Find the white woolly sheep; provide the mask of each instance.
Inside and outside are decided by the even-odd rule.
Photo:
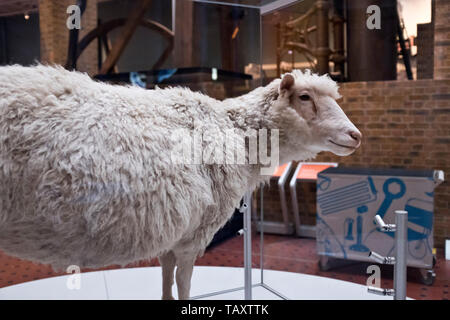
[[[192,129],[195,121],[223,132],[232,128],[243,134],[246,129],[279,129],[280,162],[311,159],[320,151],[330,151],[339,155],[349,155],[360,145],[361,135],[335,101],[339,97],[337,84],[328,77],[296,71],[240,97],[220,101],[184,88],[147,90],[135,87],[116,86],[94,81],[85,74],[67,71],[62,68],[39,65],[31,67],[13,66],[0,67],[0,249],[13,256],[49,264],[58,269],[73,265],[96,268],[114,264],[124,265],[144,259],[159,257],[163,275],[163,299],[171,299],[175,266],[179,299],[188,299],[193,266],[196,257],[201,254],[214,235],[228,220],[245,192],[268,178],[260,175],[261,164],[186,164],[170,161],[175,142],[169,135],[175,129]]]

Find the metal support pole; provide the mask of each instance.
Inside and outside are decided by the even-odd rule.
[[[391,231],[395,231],[395,257],[384,257],[374,252],[370,252],[369,258],[378,263],[387,264],[394,264],[394,289],[387,289],[371,287],[368,287],[368,292],[376,294],[394,296],[394,300],[406,300],[407,270],[407,232],[408,212],[401,210],[395,210],[395,225],[385,223],[381,217],[377,215],[374,220],[380,229],[385,232]]]
[[[201,299],[208,297],[214,296],[237,291],[244,290],[244,295],[246,300],[252,300],[252,288],[261,284],[256,285],[252,285],[252,257],[251,234],[251,218],[252,212],[251,210],[252,192],[247,192],[243,198],[243,202],[239,209],[240,212],[243,213],[243,229],[239,230],[237,235],[243,235],[244,239],[244,287],[240,287],[236,288],[223,290],[191,297],[192,300]]]
[[[245,290],[244,288],[245,300],[252,300],[252,258],[251,235],[251,192],[247,192],[244,196],[243,208],[242,209],[244,217],[243,216],[244,222],[244,280]]]
[[[260,185],[260,263],[261,275],[260,279],[262,285],[264,282],[264,222],[263,205],[264,191],[263,189],[264,185],[262,182]]]
[[[394,267],[394,300],[405,300],[406,298],[407,265],[407,231],[408,211],[398,210],[395,213],[395,223],[396,227],[395,240],[395,255],[396,261]]]

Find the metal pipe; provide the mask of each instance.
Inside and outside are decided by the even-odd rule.
[[[317,10],[317,46],[316,50],[317,64],[317,70],[319,74],[325,74],[329,72],[329,55],[331,51],[329,47],[329,27],[328,14],[330,3],[326,0],[319,0],[315,3]]]
[[[261,284],[265,283],[264,282],[264,223],[263,202],[264,193],[263,189],[264,185],[262,182],[260,185],[260,259],[261,279]]]
[[[385,257],[375,252],[371,251],[369,254],[369,258],[370,258],[374,261],[381,264],[395,264],[396,259],[393,257]]]
[[[395,290],[394,300],[405,300],[406,298],[407,265],[407,230],[408,212],[401,210],[395,210],[395,217],[396,225],[397,229],[395,235],[395,252],[396,262],[394,268],[394,292]]]
[[[385,296],[392,296],[395,294],[394,289],[386,289],[375,287],[368,286],[368,292],[374,294]]]
[[[376,215],[374,219],[375,222],[380,229],[384,232],[392,232],[396,231],[396,225],[392,224],[386,224],[382,218],[378,215]]]
[[[334,4],[333,26],[334,54],[333,53],[334,60],[334,71],[340,73],[341,81],[343,81],[345,76],[345,63],[344,38],[344,9],[343,0],[334,0]]]
[[[242,211],[244,215],[243,220],[244,218],[244,282],[245,300],[252,300],[252,281],[251,277],[252,267],[252,258],[251,235],[251,192],[247,192],[244,196],[244,199],[242,207]]]

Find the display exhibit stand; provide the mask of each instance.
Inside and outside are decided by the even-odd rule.
[[[260,190],[261,194],[261,212],[260,249],[260,267],[261,271],[260,276],[260,282],[256,284],[252,284],[252,243],[251,220],[251,208],[252,192],[247,192],[244,196],[242,205],[239,210],[243,213],[244,227],[240,234],[242,234],[244,239],[244,286],[235,288],[222,290],[214,292],[191,297],[192,300],[195,300],[223,294],[236,291],[244,290],[244,294],[245,300],[252,300],[252,289],[259,286],[269,291],[284,300],[288,300],[288,298],[271,287],[264,282],[264,254],[263,256],[264,249],[263,240],[264,242],[263,219],[263,189],[261,184]]]
[[[255,287],[260,286],[268,290],[278,296],[284,299],[288,299],[264,283],[263,268],[263,219],[262,215],[263,211],[261,206],[261,227],[260,231],[261,253],[260,257],[261,261],[261,281],[257,284],[252,284],[252,279],[251,275],[252,271],[251,224],[251,205],[252,193],[248,191],[244,197],[244,201],[240,211],[243,212],[244,228],[241,233],[244,238],[244,287],[237,288],[219,291],[193,297],[190,299],[198,299],[221,294],[240,290],[244,290],[246,299],[250,300],[252,297],[252,288]],[[261,2],[259,5],[247,5],[240,3],[235,3],[217,0],[191,0],[198,3],[202,3],[206,5],[220,5],[234,7],[239,7],[258,10],[259,12],[260,35],[259,36],[260,46],[262,46],[262,16],[304,1],[302,0],[273,0]],[[262,47],[259,51],[260,59],[259,64],[261,68],[260,75],[260,79],[262,79]]]
[[[407,232],[408,212],[403,210],[395,210],[395,225],[391,224],[386,224],[380,216],[376,214],[375,222],[382,232],[395,232],[395,257],[385,257],[373,251],[369,253],[369,257],[372,261],[383,264],[390,264],[394,265],[394,289],[386,289],[375,287],[369,287],[367,292],[385,296],[393,296],[395,300],[406,300],[407,266]],[[260,239],[260,282],[256,284],[252,284],[252,258],[251,207],[252,193],[248,191],[245,195],[240,209],[243,214],[244,224],[244,228],[241,233],[244,239],[244,286],[235,288],[218,291],[193,297],[190,299],[201,299],[236,291],[244,290],[244,294],[245,300],[252,300],[252,289],[259,286],[269,291],[284,300],[289,300],[286,296],[272,288],[264,282],[264,245],[263,216],[263,187],[261,184],[260,189],[261,194],[260,215],[261,222]]]

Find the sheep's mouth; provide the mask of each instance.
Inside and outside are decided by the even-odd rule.
[[[331,140],[327,140],[333,144],[338,146],[341,147],[354,150],[357,148],[354,146],[350,146],[339,144]]]

